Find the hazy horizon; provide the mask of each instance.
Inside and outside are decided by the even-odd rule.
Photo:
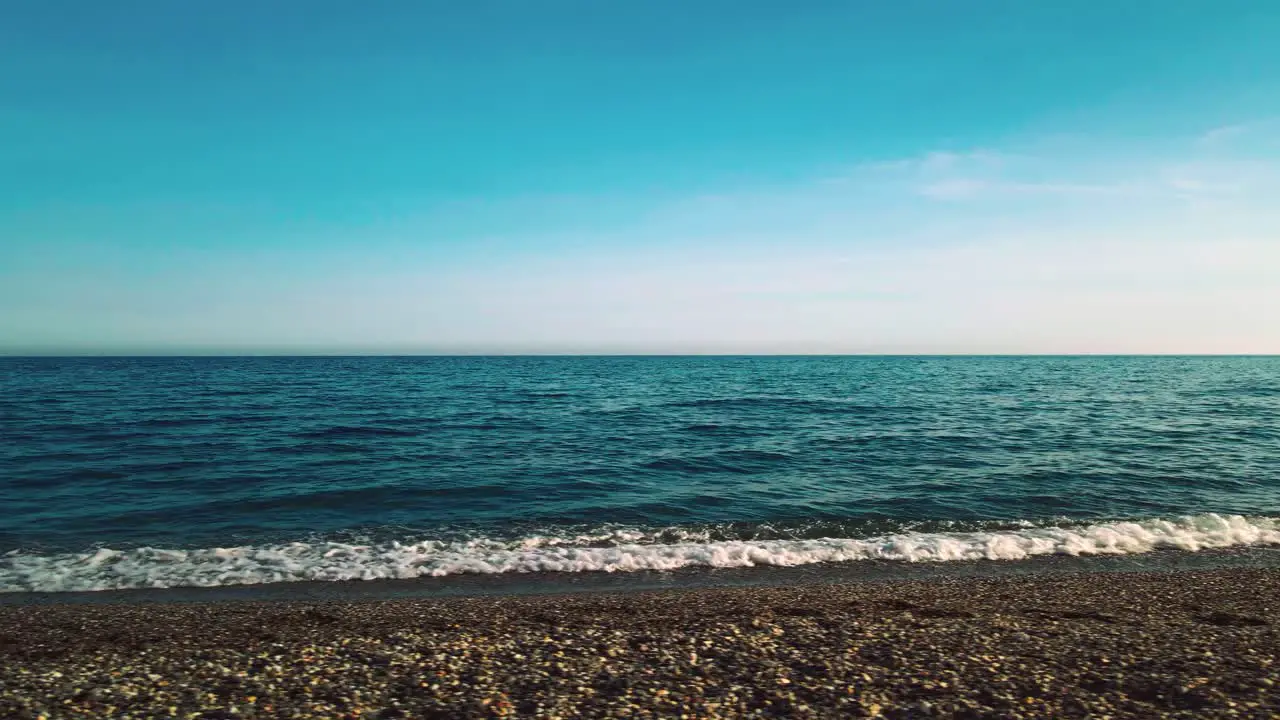
[[[762,2],[466,4],[379,2],[363,6],[226,3],[200,7],[152,0],[106,5],[80,0],[15,3],[0,24],[0,168],[0,267],[0,355],[22,354],[1010,354],[1280,354],[1280,111],[1280,9],[1251,2],[1109,3],[809,3],[798,9]]]
[[[77,352],[55,351],[0,351],[0,358],[22,359],[131,358],[145,359],[182,358],[630,358],[694,358],[698,357],[749,358],[859,357],[872,358],[982,358],[986,357],[1031,358],[1147,357],[1154,358],[1181,358],[1280,357],[1280,353],[1179,353],[1045,352],[1037,353],[1015,352],[908,352],[874,351],[856,352],[718,351],[654,352],[617,350],[583,351],[451,351],[369,349],[323,350],[291,349],[229,349],[170,348],[156,351],[116,349]]]

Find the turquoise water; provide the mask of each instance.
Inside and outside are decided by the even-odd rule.
[[[1114,554],[1280,544],[1280,357],[1022,358],[833,357],[545,358],[9,358],[0,360],[0,590],[68,590],[546,571],[616,571],[887,560],[1015,559],[1042,554]]]

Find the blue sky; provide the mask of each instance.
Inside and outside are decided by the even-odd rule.
[[[0,352],[1280,352],[1280,93],[1280,6],[1262,2],[665,2],[221,2],[13,0],[0,16]]]

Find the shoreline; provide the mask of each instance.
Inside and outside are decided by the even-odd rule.
[[[1280,547],[1261,545],[1190,551],[1159,549],[1147,553],[1108,555],[1048,555],[1019,560],[957,560],[942,562],[916,562],[880,560],[722,568],[692,567],[661,571],[466,574],[394,580],[300,581],[194,587],[148,588],[54,592],[0,592],[0,606],[58,604],[210,603],[272,601],[325,602],[412,599],[439,599],[481,596],[521,596],[643,592],[718,588],[828,585],[832,584],[1039,576],[1086,573],[1169,572],[1239,568],[1268,568],[1280,570]]]
[[[627,592],[350,600],[0,605],[0,716],[13,718],[164,717],[189,718],[680,717],[1183,717],[1271,717],[1280,712],[1280,687],[1274,678],[1280,658],[1280,568],[1232,568],[936,578],[780,586],[708,587]]]

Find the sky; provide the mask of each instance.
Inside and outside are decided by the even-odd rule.
[[[1280,353],[1280,26],[1280,4],[1254,0],[923,1],[590,0],[348,1],[7,0],[0,9],[0,353]]]

